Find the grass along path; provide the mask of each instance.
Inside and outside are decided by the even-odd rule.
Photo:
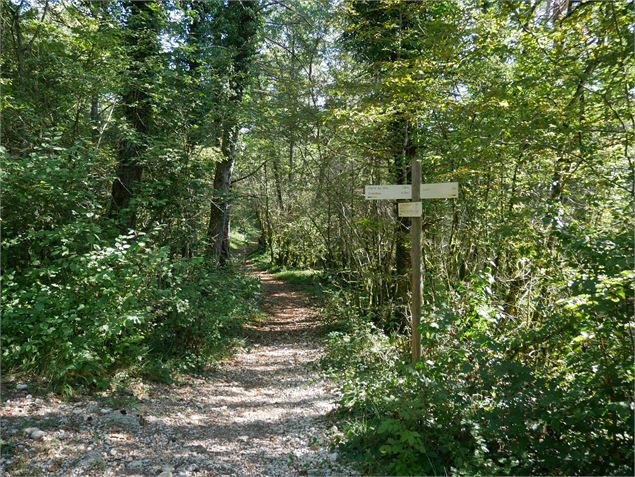
[[[268,273],[253,271],[261,280],[264,290],[264,317],[246,327],[248,349],[227,360],[210,378],[187,377],[185,385],[145,384],[141,399],[122,407],[104,408],[104,402],[86,401],[66,403],[51,398],[35,399],[27,395],[28,391],[12,391],[2,404],[3,438],[12,447],[0,467],[7,475],[204,476],[227,475],[265,475],[269,476],[353,474],[337,462],[337,454],[328,449],[326,415],[334,406],[334,398],[328,385],[320,380],[315,365],[321,354],[319,322],[310,297],[296,286],[280,281]],[[25,427],[37,427],[46,432],[42,438],[33,439],[24,434]]]

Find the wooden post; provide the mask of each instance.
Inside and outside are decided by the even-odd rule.
[[[422,220],[421,213],[422,209],[421,196],[425,199],[445,199],[458,197],[458,182],[426,184],[421,184],[421,164],[413,159],[411,163],[411,173],[412,185],[400,184],[366,185],[364,193],[367,200],[401,200],[411,198],[411,203],[399,203],[399,217],[411,217],[411,266],[412,270],[411,283],[412,298],[411,303],[412,327],[412,360],[414,364],[421,359],[421,341],[419,331],[420,318],[422,302],[421,242]]]
[[[412,298],[411,302],[412,326],[412,360],[413,364],[419,361],[421,356],[421,345],[419,329],[422,299],[421,282],[421,239],[422,217],[411,217],[411,253],[412,265],[411,288]],[[411,166],[412,202],[419,202],[421,199],[420,189],[421,179],[421,165],[419,161],[412,159]]]

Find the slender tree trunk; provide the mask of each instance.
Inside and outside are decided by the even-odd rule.
[[[99,135],[100,123],[99,107],[99,103],[97,94],[94,94],[91,98],[90,122],[91,124],[91,135],[93,142],[97,143]]]
[[[291,137],[289,143],[288,157],[289,169],[288,175],[289,185],[291,185],[293,181],[294,156],[294,148],[295,144],[294,133],[292,130],[291,135]]]
[[[274,180],[276,195],[277,205],[280,211],[283,211],[284,204],[283,199],[281,183],[280,162],[276,155],[272,161],[273,169]]]
[[[226,69],[232,94],[227,99],[227,107],[230,108],[229,118],[224,121],[221,148],[225,159],[216,166],[214,185],[214,198],[212,202],[208,230],[208,254],[217,265],[221,266],[225,264],[229,258],[230,206],[230,193],[232,172],[236,157],[236,146],[240,128],[238,113],[242,99],[244,89],[249,80],[249,69],[252,58],[256,51],[254,44],[254,40],[257,30],[257,15],[255,2],[236,0],[227,3],[224,8],[224,14],[230,28],[223,38],[224,46],[234,53]]]
[[[225,159],[216,166],[214,181],[214,200],[212,201],[210,213],[210,220],[208,228],[208,243],[209,249],[208,254],[218,265],[223,266],[229,258],[230,205],[231,181],[233,167],[235,162],[236,148],[235,142],[238,134],[236,126],[232,126],[232,129],[224,134],[223,141],[221,148]]]
[[[400,326],[407,327],[407,309],[408,295],[410,284],[409,275],[411,260],[409,242],[409,219],[404,217],[398,217],[398,205],[395,203],[395,214],[397,218],[395,226],[395,263],[394,296],[403,306],[398,308],[404,312],[399,316]],[[402,140],[399,144],[399,149],[396,150],[391,167],[391,172],[396,183],[404,184],[409,182],[409,165],[411,160],[416,154],[416,147],[410,136],[411,126],[405,118],[399,118],[394,125],[394,131]]]
[[[7,2],[6,8],[9,10],[13,24],[13,37],[17,63],[17,79],[16,83],[24,81],[24,55],[25,51],[23,43],[23,37],[21,27],[21,22],[19,10],[19,7]]]
[[[408,242],[408,230],[409,222],[408,218],[402,217],[398,217],[396,225],[396,238],[395,261],[396,272],[398,277],[407,276],[409,271],[410,257]],[[404,140],[403,147],[396,155],[392,166],[396,183],[403,184],[407,183],[409,179],[408,167],[410,160],[414,157],[416,150],[405,132],[406,136]],[[410,126],[404,121],[399,121],[398,128],[401,134]],[[397,209],[397,204],[395,204],[395,215],[398,216]],[[398,278],[399,282],[402,279]]]

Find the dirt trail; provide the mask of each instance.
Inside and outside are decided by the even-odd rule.
[[[96,402],[65,403],[51,399],[35,399],[14,394],[12,400],[2,403],[2,415],[8,423],[9,441],[20,445],[13,451],[22,451],[22,460],[14,452],[9,462],[3,461],[0,466],[9,475],[113,475],[174,476],[259,475],[276,476],[299,475],[351,475],[351,471],[339,465],[336,452],[329,451],[325,436],[327,424],[325,416],[333,407],[334,398],[326,384],[319,380],[315,365],[321,353],[316,313],[308,297],[297,289],[276,279],[266,272],[251,272],[258,275],[264,287],[264,308],[268,317],[245,328],[250,348],[227,362],[210,378],[189,378],[186,386],[153,385],[146,389],[147,397],[139,404],[121,413],[121,409],[104,409]],[[21,435],[26,424],[45,430],[46,434],[42,440],[29,439]]]

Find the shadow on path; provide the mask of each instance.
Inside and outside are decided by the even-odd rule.
[[[37,402],[28,395],[0,407],[4,427],[16,432],[9,437],[15,461],[7,468],[0,459],[0,472],[11,469],[6,475],[137,476],[155,476],[168,467],[175,476],[196,477],[260,475],[267,476],[352,474],[337,462],[325,439],[327,424],[326,416],[334,407],[334,398],[315,370],[315,365],[321,354],[321,327],[313,299],[298,288],[252,268],[249,273],[261,280],[264,294],[263,307],[267,317],[245,326],[245,334],[252,347],[227,361],[209,377],[188,377],[186,386],[149,384],[148,397],[127,410],[140,421],[123,428],[102,417],[99,404]],[[45,439],[37,441],[24,438],[22,428],[35,425],[46,431]]]
[[[269,345],[291,343],[297,347],[302,347],[305,343],[312,349],[315,345],[315,340],[322,336],[322,325],[315,310],[316,302],[298,287],[275,278],[269,273],[249,268],[251,274],[260,280],[263,288],[263,308],[267,315],[267,319],[245,326],[245,334],[251,343],[257,345]]]

